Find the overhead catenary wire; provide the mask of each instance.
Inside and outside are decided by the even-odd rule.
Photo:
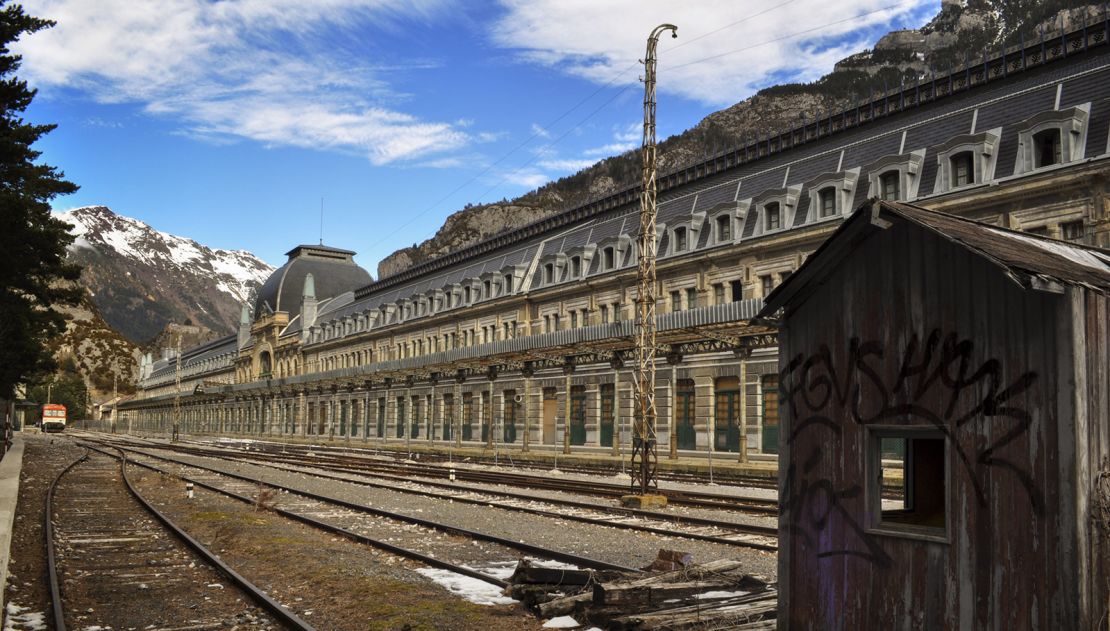
[[[607,81],[547,124],[541,127],[485,168],[419,212],[412,215],[404,222],[370,245],[375,247],[386,242],[465,188],[473,183],[537,138],[545,134],[549,128],[564,119],[602,91],[612,86],[631,71],[638,67],[639,63],[631,65],[614,75]],[[743,47],[669,66],[667,70],[673,70],[752,50],[759,47],[795,38],[826,29],[830,26],[851,22],[861,18],[913,5],[913,0],[904,0],[844,18],[769,39]],[[627,86],[620,90],[576,124],[565,131],[552,141],[538,148],[537,153],[484,191],[477,199],[482,198],[505,183],[511,177],[540,159],[543,150],[552,148],[632,87]],[[682,47],[779,9],[797,0],[785,0],[768,8],[689,39],[669,48],[673,50]],[[439,227],[425,233],[425,238],[431,237]]]
[[[558,116],[536,130],[530,135],[496,160],[490,163],[481,171],[453,189],[373,243],[371,247],[384,243],[450,198],[460,191],[473,183],[537,138],[542,136],[552,127],[564,119],[598,94],[613,85],[630,72],[636,69],[639,64],[635,63],[620,71]],[[677,48],[723,31],[771,12],[796,1],[797,0],[785,0],[763,10],[694,37],[672,48]],[[630,88],[630,86],[623,89],[577,124],[540,149],[546,149],[553,146],[577,129],[587,120]],[[505,182],[508,178],[536,161],[540,157],[537,155],[527,161],[479,196],[480,199]]]

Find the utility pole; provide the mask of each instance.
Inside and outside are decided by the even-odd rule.
[[[175,371],[175,393],[173,410],[172,443],[178,440],[180,425],[180,407],[181,385],[181,334],[178,332],[176,340]]]
[[[662,23],[653,30],[648,38],[645,56],[642,155],[642,181],[640,218],[636,331],[636,375],[634,383],[635,408],[633,423],[633,441],[631,459],[631,495],[621,499],[626,503],[645,507],[666,505],[666,498],[657,493],[658,483],[656,474],[657,462],[655,427],[657,413],[655,404],[656,342],[656,264],[657,250],[656,227],[656,51],[660,35],[669,29],[673,38],[677,38],[677,26]]]

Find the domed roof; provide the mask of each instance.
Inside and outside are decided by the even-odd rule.
[[[254,306],[255,319],[268,312],[285,311],[291,320],[300,314],[305,280],[308,273],[313,275],[316,300],[325,300],[356,289],[373,282],[371,275],[352,260],[355,252],[321,245],[300,245],[287,253],[288,261],[270,276],[258,292]]]

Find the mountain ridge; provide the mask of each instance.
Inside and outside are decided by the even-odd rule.
[[[1023,41],[1032,43],[1039,34],[1074,29],[1082,20],[1097,21],[1104,19],[1102,5],[1073,3],[1068,0],[942,0],[940,11],[921,28],[891,31],[879,38],[873,48],[850,55],[835,64],[832,72],[809,84],[792,83],[768,87],[735,104],[707,115],[693,127],[658,143],[658,168],[661,175],[695,164],[724,149],[740,146],[771,131],[792,129],[807,115],[843,110],[860,98],[918,80],[935,71],[955,67],[988,51]],[[513,199],[489,204],[469,205],[449,215],[432,238],[395,251],[379,261],[377,278],[385,279],[413,266],[639,184],[640,174],[639,149],[601,160],[572,175],[562,177]]]

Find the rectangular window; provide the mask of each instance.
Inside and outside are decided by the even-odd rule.
[[[570,314],[570,326],[573,330],[573,328],[577,328],[578,324],[578,316],[577,311],[571,309]]]
[[[676,290],[670,292],[671,306],[671,311],[677,311],[681,310],[681,292]]]
[[[603,324],[609,322],[609,310],[607,305],[602,305],[599,307],[600,313],[600,319]]]
[[[717,236],[718,242],[726,242],[731,240],[731,216],[725,215],[717,218]]]
[[[1061,163],[1062,159],[1061,151],[1060,130],[1055,128],[1042,131],[1037,133],[1033,136],[1033,140],[1035,153],[1035,167],[1039,168]]]
[[[1082,220],[1060,223],[1060,227],[1063,239],[1068,240],[1081,240],[1084,236],[1084,225]]]
[[[620,303],[613,303],[611,307],[612,313],[612,318],[614,322],[618,322],[621,318],[621,308]]]
[[[725,304],[725,289],[723,284],[718,283],[718,284],[713,285],[714,300],[714,304],[716,305]]]
[[[870,489],[868,496],[874,526],[883,530],[929,537],[944,537],[946,533],[947,485],[946,465],[947,461],[945,439],[942,433],[931,428],[897,427],[870,427],[869,431],[868,458]]]
[[[686,291],[686,309],[692,309],[698,307],[698,301],[697,292],[696,288],[688,288]]]
[[[613,247],[607,247],[604,251],[604,264],[606,270],[612,270],[615,266],[615,252]]]
[[[732,302],[737,302],[743,300],[743,283],[739,280],[730,281],[731,298]]]
[[[762,291],[763,298],[770,294],[774,287],[774,283],[772,275],[765,275],[760,277],[761,281]]]

